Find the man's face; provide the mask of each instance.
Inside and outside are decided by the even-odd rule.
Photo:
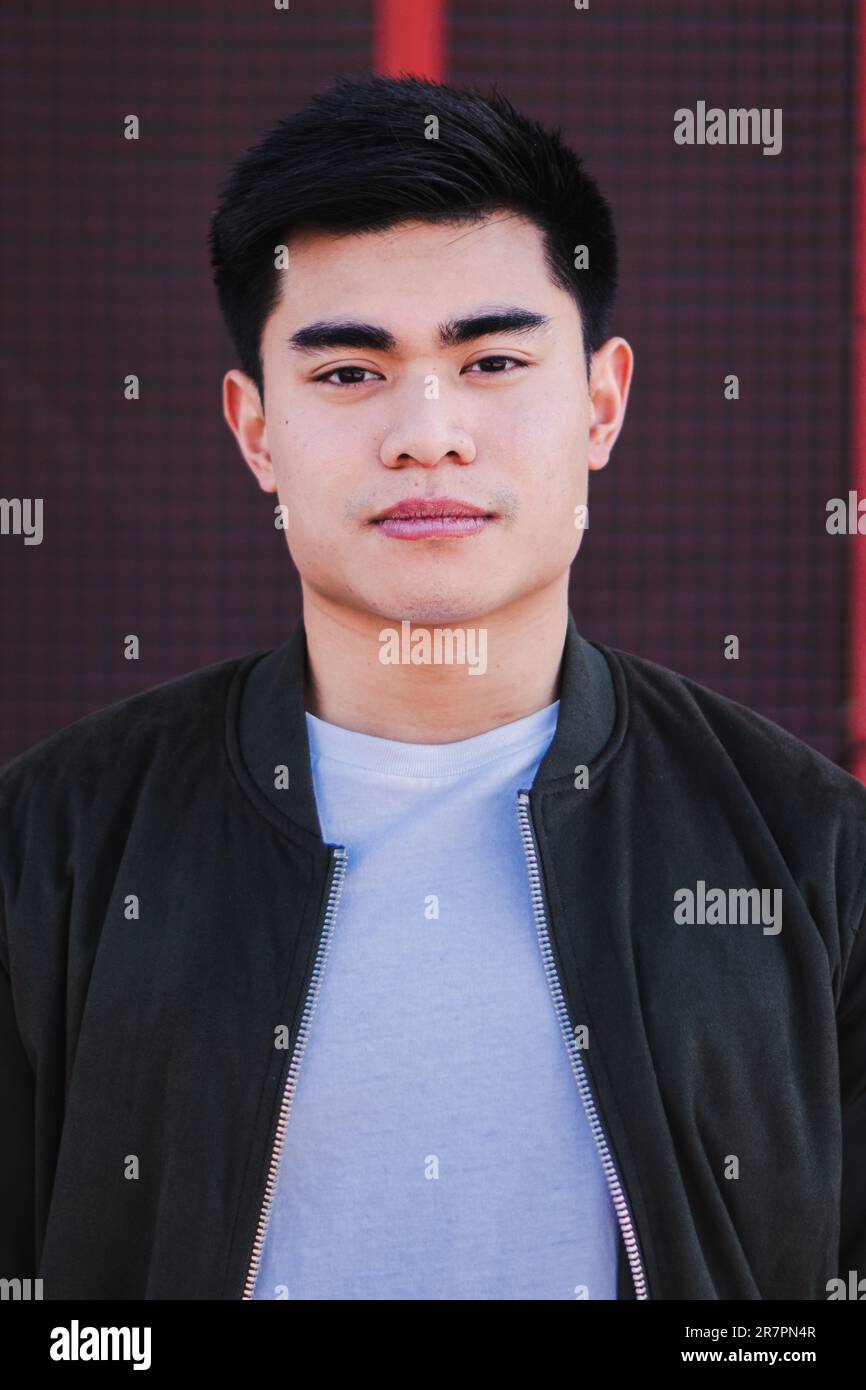
[[[587,500],[587,469],[603,467],[622,421],[630,363],[619,368],[620,384],[591,402],[585,372],[580,316],[573,298],[552,283],[544,259],[541,232],[525,218],[502,212],[477,225],[406,222],[386,231],[345,236],[307,232],[292,239],[281,301],[265,325],[261,347],[265,389],[264,427],[254,385],[239,372],[228,373],[243,389],[228,388],[225,411],[249,464],[265,491],[274,491],[287,509],[286,540],[305,589],[333,605],[392,620],[443,623],[474,620],[549,586],[567,571],[582,541],[581,511]],[[446,497],[481,509],[488,517],[460,535],[410,526],[384,528],[375,518],[398,502]],[[457,321],[518,310],[533,327],[470,325],[454,330]]]

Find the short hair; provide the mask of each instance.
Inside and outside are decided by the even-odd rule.
[[[521,213],[540,229],[551,281],[572,295],[580,312],[587,379],[593,353],[608,337],[617,284],[616,238],[611,208],[573,150],[563,141],[560,127],[548,129],[517,111],[495,88],[488,96],[410,75],[396,77],[370,74],[341,78],[311,98],[300,111],[282,120],[234,164],[209,223],[210,257],[221,311],[244,372],[254,380],[264,402],[261,336],[266,321],[279,304],[281,271],[275,265],[275,245],[288,244],[294,232],[320,231],[339,235],[384,230],[405,220],[475,222],[498,210]],[[587,267],[575,268],[577,246],[587,246]],[[425,138],[431,116],[438,118],[437,138]]]

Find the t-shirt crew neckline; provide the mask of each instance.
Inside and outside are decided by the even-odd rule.
[[[428,744],[396,741],[349,730],[322,720],[305,710],[311,756],[352,765],[372,772],[410,778],[445,778],[457,776],[523,749],[535,747],[544,738],[553,739],[558,718],[559,700],[529,715],[470,738],[450,743]]]

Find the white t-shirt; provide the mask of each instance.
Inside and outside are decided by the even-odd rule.
[[[347,869],[318,999],[290,1111],[255,1299],[616,1299],[618,1228],[602,1166],[586,1120],[543,968],[516,808],[516,792],[529,787],[555,732],[559,702],[517,721],[457,743],[420,746],[358,734],[306,715],[319,820],[326,842],[347,847]]]

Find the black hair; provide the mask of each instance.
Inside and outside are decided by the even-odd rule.
[[[551,280],[574,297],[581,315],[587,378],[593,352],[607,339],[617,285],[616,239],[611,208],[573,150],[563,141],[560,127],[549,129],[519,113],[495,88],[488,96],[409,75],[394,77],[371,74],[342,78],[311,98],[302,110],[282,120],[238,160],[221,192],[210,222],[209,241],[212,268],[222,314],[245,373],[254,380],[264,401],[260,343],[263,326],[280,301],[279,269],[275,265],[275,246],[289,243],[293,231],[323,231],[338,235],[383,230],[405,220],[472,222],[500,209],[521,213],[540,228]],[[575,247],[587,246],[588,267],[575,268]],[[437,138],[426,138],[433,128],[431,117],[438,118]]]

